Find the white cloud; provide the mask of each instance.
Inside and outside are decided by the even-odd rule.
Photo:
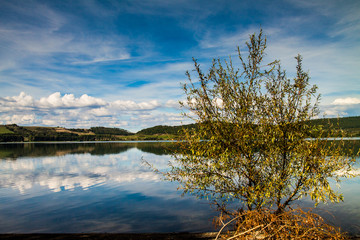
[[[143,102],[137,103],[133,101],[129,100],[118,100],[110,103],[110,108],[117,110],[123,110],[121,111],[128,110],[132,111],[141,110],[152,110],[161,106],[159,102],[156,100],[151,100],[147,102]]]
[[[360,104],[360,100],[359,98],[355,98],[350,97],[346,98],[339,98],[334,100],[332,104],[333,105],[347,105]]]
[[[166,107],[178,109],[180,108],[180,104],[179,101],[174,100],[170,99],[172,100],[168,100],[165,105]]]
[[[0,113],[3,112],[10,112],[14,110],[24,110],[31,109],[35,104],[34,98],[28,95],[23,92],[22,92],[18,95],[20,96],[16,96],[0,98]]]
[[[55,126],[59,125],[59,122],[57,120],[53,120],[45,119],[43,121],[42,119],[42,124],[48,126]]]
[[[23,92],[22,92],[18,95],[20,96],[6,97],[4,98],[10,102],[7,103],[11,104],[13,103],[19,106],[32,106],[34,105],[34,101],[33,97],[32,97],[28,95]]]
[[[12,123],[19,124],[33,124],[35,121],[35,114],[13,114],[15,115],[5,116],[4,119],[6,124],[14,124]]]
[[[321,109],[324,115],[328,117],[337,117],[356,116],[360,116],[360,99],[358,98],[348,97],[346,98],[338,98],[334,100],[331,104],[321,106]]]
[[[131,131],[137,131],[144,127],[149,127],[160,124],[172,125],[179,123],[178,113],[167,113],[163,110],[172,107],[176,111],[175,101],[168,101],[163,104],[157,100],[153,100],[138,102],[130,100],[121,100],[109,101],[84,94],[78,98],[73,94],[60,95],[59,91],[37,100],[23,92],[17,96],[0,98],[0,123],[7,124],[15,123],[22,125],[33,125],[60,126],[74,128],[88,128],[94,126],[105,126],[127,128]]]
[[[346,117],[348,114],[340,109],[339,109],[333,108],[335,109],[329,109],[325,110],[322,114],[323,115],[326,117]]]
[[[212,100],[212,104],[213,104],[217,107],[221,109],[224,107],[224,103],[222,99],[220,98],[215,98]]]
[[[121,53],[117,56],[111,56],[107,57],[105,56],[101,57],[97,57],[91,60],[86,61],[76,61],[72,63],[74,64],[92,64],[96,63],[105,62],[117,61],[130,59],[130,54],[126,53]]]
[[[90,113],[96,116],[110,116],[111,114],[111,112],[107,109],[103,107],[100,108],[92,109],[91,108]]]
[[[0,112],[11,111],[17,111],[26,109],[31,110],[39,110],[42,108],[50,108],[54,109],[61,108],[76,108],[95,107],[99,107],[104,106],[108,104],[107,102],[101,99],[92,97],[87,95],[88,94],[83,94],[80,98],[76,98],[73,94],[66,94],[63,96],[61,96],[60,92],[57,92],[45,97],[40,98],[40,100],[36,100],[31,96],[23,92],[22,92],[17,96],[0,98]]]
[[[58,108],[65,107],[69,108],[76,107],[89,107],[102,106],[107,104],[104,100],[96,98],[89,96],[86,94],[83,95],[79,98],[74,98],[76,97],[72,94],[65,94],[62,98],[60,92],[56,92],[47,97],[41,98],[39,102],[39,106],[41,107],[48,108]]]

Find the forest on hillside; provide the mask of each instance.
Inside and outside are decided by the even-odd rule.
[[[0,142],[21,142],[44,141],[115,141],[124,140],[128,141],[135,140],[176,140],[180,138],[180,132],[184,129],[197,129],[197,124],[192,124],[176,126],[172,126],[160,125],[140,130],[136,133],[133,133],[127,130],[119,128],[99,127],[92,127],[89,129],[68,129],[60,127],[48,127],[26,126],[19,126],[15,124],[9,125],[0,125]],[[339,128],[343,130],[348,137],[360,137],[360,116],[355,117],[335,118],[314,119],[309,122],[311,124],[322,126],[323,130],[330,133],[332,129]]]

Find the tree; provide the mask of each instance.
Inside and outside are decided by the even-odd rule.
[[[231,57],[228,61],[214,60],[207,74],[203,73],[198,62],[194,58],[196,81],[188,71],[188,82],[183,86],[187,99],[182,105],[190,110],[185,115],[195,120],[198,126],[196,130],[185,130],[183,136],[186,141],[180,142],[182,150],[175,155],[175,160],[166,176],[168,180],[178,181],[185,193],[191,193],[203,198],[207,198],[218,206],[220,210],[226,212],[237,202],[238,212],[267,209],[272,209],[275,214],[281,214],[297,200],[305,196],[310,196],[315,203],[331,201],[342,201],[342,196],[329,186],[330,178],[340,183],[341,177],[350,177],[354,158],[342,154],[343,141],[329,141],[320,126],[309,124],[309,120],[315,118],[319,113],[318,105],[320,97],[317,93],[317,87],[310,84],[309,74],[302,69],[302,56],[296,56],[296,76],[292,79],[288,78],[279,61],[264,64],[266,38],[261,29],[259,33],[250,35],[250,41],[246,43],[248,53],[246,59],[238,46],[239,69],[234,67]]]

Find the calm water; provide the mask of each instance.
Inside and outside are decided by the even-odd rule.
[[[176,190],[178,184],[161,181],[159,176],[141,164],[142,157],[160,169],[166,169],[168,161],[172,159],[169,153],[172,143],[108,143],[39,143],[11,144],[0,144],[0,233],[26,233],[39,232],[66,233],[91,232],[200,232],[213,230],[212,219],[216,214],[207,203],[190,196],[181,197],[181,192]],[[336,218],[329,218],[334,223],[353,233],[360,233],[360,178],[354,178],[342,183],[341,191],[345,197],[345,202],[337,205],[320,205],[317,211],[327,218],[331,213]],[[309,202],[303,201],[302,205],[308,206]]]
[[[161,181],[157,175],[141,164],[141,157],[161,168],[166,168],[170,157],[164,149],[164,144],[148,143],[95,143],[89,144],[79,143],[37,144],[0,144],[0,182],[0,232],[27,232],[66,232],[173,232],[185,231],[194,232],[211,230],[213,212],[206,202],[202,202],[192,197],[181,197],[176,184],[167,182]]]

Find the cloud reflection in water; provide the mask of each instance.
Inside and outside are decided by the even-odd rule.
[[[159,151],[151,145],[139,147],[129,147],[124,150],[118,151],[116,146],[112,147],[101,154],[99,147],[94,155],[94,145],[91,152],[73,153],[67,150],[61,150],[64,154],[54,151],[48,156],[42,153],[37,157],[18,157],[14,159],[0,160],[0,233],[15,232],[21,233],[43,232],[153,232],[208,231],[212,229],[212,218],[214,214],[208,204],[189,196],[181,198],[180,192],[176,191],[177,184],[161,181],[160,176],[141,164],[141,156],[160,169],[165,169],[171,157],[160,151],[158,155],[150,153]],[[70,148],[70,146],[62,146],[59,148]],[[102,147],[111,146],[106,144]]]
[[[136,180],[149,181],[159,181],[159,176],[146,167],[141,165],[141,158],[142,154],[138,151],[134,149],[128,151],[126,156],[121,154],[100,156],[93,156],[89,154],[78,154],[53,157],[29,158],[18,159],[17,161],[8,160],[0,162],[0,187],[17,189],[22,193],[36,185],[46,187],[52,191],[57,192],[63,190],[72,190],[76,188],[81,188],[85,190],[92,186],[103,184],[106,182],[113,181],[120,184],[132,182]],[[156,156],[156,163],[167,162],[168,156]],[[150,155],[146,158],[155,158]],[[131,159],[128,158],[132,155]]]

